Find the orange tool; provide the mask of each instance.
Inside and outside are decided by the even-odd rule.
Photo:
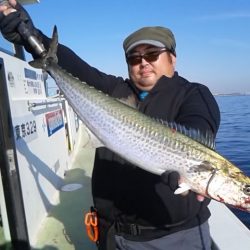
[[[85,214],[85,220],[84,220],[86,227],[87,234],[90,240],[94,242],[97,242],[98,238],[98,224],[97,213],[93,211],[94,212],[89,212]]]

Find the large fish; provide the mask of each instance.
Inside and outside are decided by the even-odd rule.
[[[74,77],[58,66],[56,59],[55,61],[58,42],[57,31],[55,26],[51,45],[46,57],[33,61],[31,65],[38,68],[42,68],[49,73],[65,96],[68,101],[83,122],[96,137],[100,144],[108,148],[130,162],[147,171],[159,175],[168,170],[178,171],[182,179],[183,183],[176,193],[180,193],[188,187],[195,192],[218,201],[228,204],[245,211],[250,211],[250,178],[244,175],[242,171],[214,150],[182,133],[172,127],[155,120],[141,113],[135,109],[99,91]]]

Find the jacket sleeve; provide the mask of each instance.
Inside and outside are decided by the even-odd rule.
[[[195,87],[189,90],[185,96],[182,105],[181,104],[179,115],[177,119],[178,123],[182,124],[189,128],[199,129],[201,132],[205,133],[210,130],[215,136],[219,128],[220,122],[220,113],[218,105],[214,97],[210,91],[206,86],[199,84],[193,83]]]
[[[106,74],[93,67],[88,64],[77,55],[70,49],[62,44],[58,44],[57,56],[58,58],[58,65],[59,65],[74,76],[78,78],[82,81],[87,83],[89,85],[93,86],[99,90],[100,90],[107,94],[111,95],[117,84],[124,83],[124,79],[122,77],[118,77],[111,75]],[[41,32],[43,43],[46,49],[48,50],[51,39],[46,36]]]

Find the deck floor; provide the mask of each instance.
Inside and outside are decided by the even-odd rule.
[[[65,185],[70,184],[81,184],[82,187],[74,191],[60,191],[58,205],[53,207],[41,226],[35,245],[31,248],[38,250],[38,249],[49,250],[96,250],[97,248],[95,244],[88,239],[84,223],[84,214],[92,204],[91,189],[91,178],[94,155],[94,151],[88,142],[86,133],[84,134],[82,142],[80,142],[78,153],[76,154],[72,168],[65,174]]]

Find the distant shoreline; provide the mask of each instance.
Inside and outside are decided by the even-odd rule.
[[[212,95],[217,96],[250,96],[250,93],[236,93],[222,94],[216,94],[218,93]]]

